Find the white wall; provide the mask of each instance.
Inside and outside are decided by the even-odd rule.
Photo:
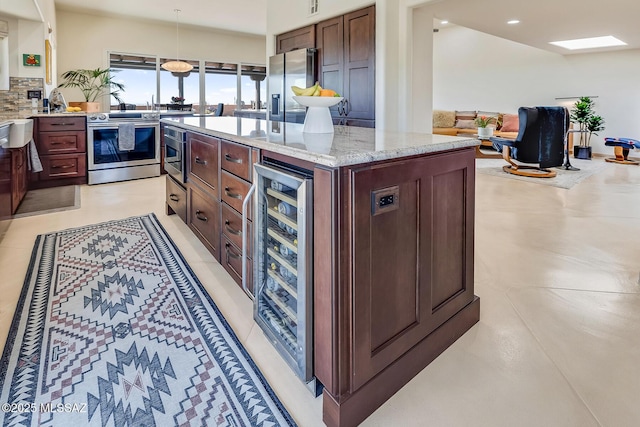
[[[164,24],[146,21],[101,16],[57,10],[57,76],[69,70],[84,68],[89,69],[109,67],[107,52],[112,51],[139,54],[158,55],[169,58],[174,58],[176,54],[176,24]],[[255,64],[266,64],[265,37],[237,33],[221,32],[207,29],[188,27],[181,24],[179,30],[179,49],[180,59],[200,59],[224,62]],[[73,89],[63,89],[65,98],[69,100],[80,99],[81,95]]]
[[[640,50],[617,51],[608,53],[578,54],[564,56],[512,42],[462,27],[445,28],[434,35],[433,108],[451,110],[483,110],[515,113],[520,106],[553,105],[563,105],[556,97],[587,96],[598,96],[594,99],[596,113],[605,119],[606,130],[591,139],[594,153],[611,154],[611,148],[604,146],[603,136],[640,138],[640,112],[640,82],[637,71],[640,66]]]

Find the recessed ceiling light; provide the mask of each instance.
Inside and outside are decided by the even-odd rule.
[[[512,20],[507,21],[507,25],[508,24],[512,25],[520,23],[520,21],[516,19]]]
[[[441,23],[442,24],[447,24],[450,22],[446,20],[442,20]]]
[[[570,40],[550,42],[551,44],[571,50],[605,47],[626,45],[626,43],[612,36],[603,36],[601,37],[586,38],[580,39]]]

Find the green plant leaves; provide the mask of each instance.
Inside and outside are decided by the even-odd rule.
[[[119,96],[121,91],[125,91],[125,86],[121,83],[114,81],[111,73],[118,70],[102,69],[98,68],[93,70],[85,69],[71,70],[64,73],[60,76],[66,81],[57,86],[62,88],[69,87],[75,87],[80,89],[84,96],[86,102],[95,102],[98,97],[108,94],[113,97],[119,102],[123,102]]]

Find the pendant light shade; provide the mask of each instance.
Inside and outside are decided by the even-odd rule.
[[[178,15],[181,9],[173,9],[176,13],[176,32],[177,46],[176,61],[169,61],[162,64],[161,67],[162,68],[173,73],[178,73],[180,74],[185,73],[189,73],[193,69],[192,65],[186,62],[179,60],[179,32]]]

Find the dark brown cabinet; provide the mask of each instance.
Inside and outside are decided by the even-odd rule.
[[[201,191],[195,186],[188,187],[188,211],[189,219],[188,224],[194,232],[207,247],[216,259],[220,262],[220,233],[219,229],[220,215],[220,202],[209,194]]]
[[[251,186],[252,174],[252,164],[258,160],[259,151],[244,145],[216,138],[195,132],[187,132],[187,182],[184,187],[167,176],[166,193],[167,214],[178,214],[186,223],[237,283],[242,287],[242,262],[243,236],[242,205]],[[248,275],[252,274],[251,261],[252,229],[251,218],[253,205],[249,204],[247,213],[248,219],[247,237]],[[252,283],[249,279],[249,291],[252,292]]]
[[[276,54],[283,53],[298,49],[309,48],[315,48],[315,25],[311,25],[306,27],[300,28],[286,33],[280,34],[276,36]]]
[[[320,22],[316,26],[316,46],[318,50],[318,79],[321,86],[335,90],[345,98],[344,102],[331,109],[335,124],[353,125],[367,127],[375,127],[375,5],[366,8]]]
[[[227,271],[240,287],[242,284],[243,275],[242,268],[243,238],[242,231],[242,205],[251,187],[252,179],[252,164],[258,160],[258,151],[247,146],[227,141],[221,141],[221,174],[222,225],[221,230],[223,243],[222,264]],[[252,227],[253,205],[250,199],[247,211],[247,246],[246,250],[247,258],[248,291],[253,294],[253,286],[251,278],[252,270],[252,261],[251,242],[253,238]]]
[[[324,421],[327,426],[356,426],[479,320],[479,299],[474,296],[473,271],[475,156],[472,147],[432,155],[333,169],[315,168],[314,177],[314,373],[324,386]]]
[[[11,213],[14,214],[26,194],[28,186],[27,159],[28,146],[24,146],[24,147],[11,149]]]
[[[9,148],[6,148],[0,145],[0,221],[11,217],[12,211],[12,183],[11,174],[12,156]],[[8,129],[4,132],[8,133]]]
[[[177,183],[168,175],[166,178],[166,194],[167,214],[176,214],[187,224],[187,193],[185,189]]]
[[[29,179],[29,188],[38,188],[77,184],[86,184],[87,169],[86,150],[87,137],[86,132],[86,118],[82,116],[52,116],[48,117],[35,117],[34,133],[37,150],[44,170],[38,173],[31,173]]]
[[[212,192],[215,198],[219,200],[219,187],[218,183],[219,177],[219,139],[190,132],[187,134],[189,157],[188,179],[191,181],[195,180],[207,185]]]

